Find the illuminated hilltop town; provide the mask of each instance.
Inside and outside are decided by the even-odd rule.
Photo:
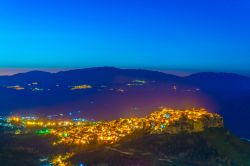
[[[36,134],[50,134],[56,136],[58,139],[58,141],[53,143],[55,145],[59,144],[78,145],[101,144],[112,144],[116,143],[125,137],[136,132],[137,131],[141,131],[150,134],[174,134],[182,132],[192,133],[193,132],[198,132],[202,131],[207,128],[216,127],[223,127],[223,120],[221,116],[217,114],[208,112],[204,109],[178,110],[164,108],[158,110],[143,118],[137,118],[137,117],[125,119],[120,119],[111,121],[103,122],[73,121],[47,121],[47,122],[37,119],[24,120],[22,124],[27,127],[44,127],[44,129],[38,130]],[[11,122],[21,122],[22,120],[17,117],[12,117],[8,119]]]

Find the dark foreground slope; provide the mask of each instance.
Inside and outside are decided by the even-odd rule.
[[[126,166],[218,166],[245,166],[250,165],[250,144],[242,141],[222,128],[213,128],[200,133],[185,134],[187,133],[172,135],[145,135],[145,133],[137,133],[129,138],[126,139],[118,144],[111,146],[101,147],[94,149],[85,150],[68,159],[75,165],[82,163],[89,165]]]
[[[82,147],[72,147],[62,146],[58,147],[52,146],[51,141],[54,139],[47,136],[23,135],[16,136],[12,135],[1,134],[0,145],[0,166],[35,166],[45,165],[47,164],[40,161],[46,159],[50,160],[54,156],[60,154],[64,154],[68,152],[74,152],[75,154],[66,161],[72,163],[68,166],[78,166],[81,164],[89,166],[171,166],[246,166],[250,165],[250,143],[241,140],[233,135],[224,128],[211,128],[202,132],[189,134],[185,133],[156,135],[149,135],[145,133],[135,133],[124,139],[117,144],[110,146],[106,146],[90,147],[86,148]]]

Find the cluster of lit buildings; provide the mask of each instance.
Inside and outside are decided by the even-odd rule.
[[[90,85],[79,85],[71,87],[71,90],[75,90],[88,89],[92,88],[92,86]]]
[[[105,144],[113,144],[117,142],[123,138],[138,131],[144,132],[148,134],[163,134],[161,133],[175,134],[181,132],[187,132],[189,133],[202,131],[207,128],[214,127],[223,127],[223,121],[222,117],[217,114],[208,112],[204,109],[178,110],[163,108],[159,109],[159,110],[152,113],[148,116],[141,118],[133,117],[135,118],[120,119],[111,121],[101,122],[94,122],[86,121],[81,119],[73,120],[43,120],[33,117],[10,117],[6,120],[12,124],[22,125],[22,126],[27,128],[31,127],[43,129],[42,130],[38,130],[37,134],[51,134],[58,137],[58,141],[53,144],[65,144],[74,145]]]
[[[207,128],[214,127],[223,127],[223,121],[222,117],[217,114],[207,112],[205,109],[201,109],[197,110],[196,109],[188,110],[174,110],[164,108],[160,110],[152,113],[148,116],[143,118],[136,118],[120,119],[107,122],[99,122],[91,124],[82,125],[76,126],[72,126],[57,128],[52,134],[58,137],[59,141],[53,144],[61,144],[59,143],[68,144],[78,145],[99,144],[113,144],[117,142],[123,138],[137,131],[142,131],[149,134],[157,134],[166,133],[173,134],[181,132],[187,132],[189,133],[202,131]]]
[[[21,86],[17,85],[13,85],[15,86],[7,86],[6,88],[10,89],[19,90],[24,90],[25,88]]]

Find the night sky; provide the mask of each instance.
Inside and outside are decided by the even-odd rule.
[[[99,66],[112,66],[124,68],[137,68],[156,69],[166,71],[171,70],[192,71],[216,71],[233,72],[250,75],[250,0],[175,0],[171,1],[165,0],[87,0],[1,0],[0,4],[0,68],[57,68],[77,68]]]

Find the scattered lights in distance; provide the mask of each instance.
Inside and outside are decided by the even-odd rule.
[[[127,84],[127,86],[142,86],[147,83],[145,80],[133,80],[132,82]]]

